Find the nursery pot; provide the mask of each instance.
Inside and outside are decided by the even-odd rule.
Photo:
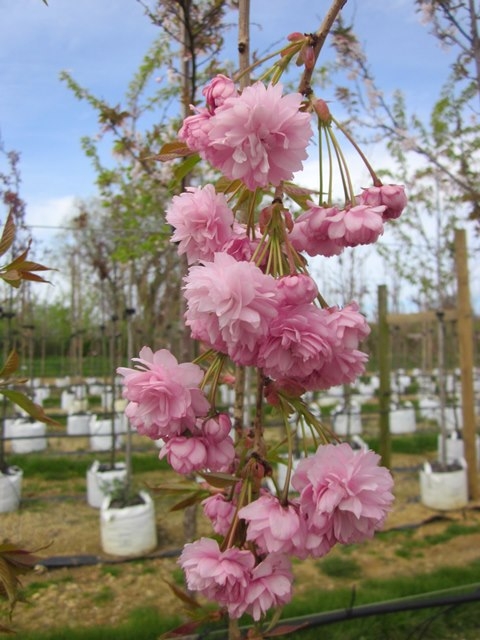
[[[122,507],[111,507],[112,497],[107,497],[103,502],[100,509],[101,542],[103,551],[111,555],[122,556],[137,556],[151,552],[157,545],[157,536],[154,503],[148,493],[142,491],[138,494],[142,501],[141,503]]]
[[[112,450],[112,428],[111,419],[99,419],[94,415],[91,419],[89,427],[90,435],[90,449],[94,451],[108,451]],[[116,419],[115,426],[114,445],[116,449],[120,448],[122,443],[122,438],[118,435],[119,429],[118,421]]]
[[[47,441],[45,436],[46,432],[46,424],[37,421],[33,422],[24,421],[20,419],[15,422],[12,428],[12,436],[14,436],[11,443],[13,453],[22,454],[37,451],[42,451],[46,449],[47,445]]]
[[[88,413],[74,413],[67,416],[67,434],[71,436],[85,436],[89,435],[90,429],[90,423],[92,416]]]
[[[390,415],[390,432],[393,434],[397,434],[412,433],[416,431],[416,422],[415,409],[412,407],[403,407],[401,408],[392,408]]]
[[[465,460],[460,460],[455,463],[447,466],[443,469],[438,464],[438,469],[429,463],[425,463],[423,468],[420,472],[420,486],[421,500],[424,505],[433,509],[440,510],[449,510],[462,508],[466,506],[468,502],[468,485],[466,465]]]
[[[445,440],[445,452],[447,464],[450,464],[457,460],[465,458],[464,441],[460,434],[455,431],[449,433]],[[477,467],[480,471],[480,436],[477,435],[475,441],[477,463]],[[442,449],[443,437],[440,433],[438,437],[437,444],[438,457],[441,458],[442,454]]]
[[[357,435],[362,433],[362,424],[360,411],[357,409],[352,409],[349,413],[339,412],[332,415],[333,427],[335,434],[342,436],[348,436]]]
[[[6,473],[0,473],[0,513],[10,512],[18,509],[21,496],[21,488],[23,476],[23,472],[19,467],[11,466],[7,468]]]
[[[105,498],[111,494],[120,485],[125,485],[127,476],[127,470],[125,462],[116,462],[113,470],[108,464],[101,465],[99,461],[95,461],[87,471],[87,501],[89,505],[96,508],[100,508]]]

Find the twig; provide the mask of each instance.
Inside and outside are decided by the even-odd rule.
[[[314,55],[314,64],[305,69],[299,84],[299,92],[303,95],[308,96],[311,92],[311,80],[314,68],[319,55],[329,33],[338,15],[348,0],[333,0],[332,4],[325,17],[320,27],[314,35],[314,41],[313,45]]]

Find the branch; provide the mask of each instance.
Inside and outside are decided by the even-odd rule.
[[[304,72],[300,81],[299,88],[299,92],[303,95],[308,96],[311,92],[311,83],[314,67],[328,35],[338,15],[348,0],[334,0],[320,27],[315,34],[315,42],[313,47],[314,51],[314,62],[309,69],[305,68]]]

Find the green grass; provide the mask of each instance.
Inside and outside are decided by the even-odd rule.
[[[94,628],[84,629],[65,628],[57,630],[22,633],[21,640],[134,640],[155,640],[162,634],[176,627],[181,623],[180,619],[166,614],[154,608],[142,607],[132,611],[125,623],[114,628],[103,626],[98,626]]]
[[[315,640],[319,638],[331,640],[404,640],[411,638],[426,640],[441,640],[454,639],[473,640],[479,638],[480,624],[480,601],[449,610],[445,607],[376,616],[343,622],[298,633],[291,633],[281,638],[298,638],[298,640]],[[355,592],[350,589],[321,590],[321,580],[317,591],[312,586],[307,595],[296,599],[284,609],[283,616],[287,618],[347,608],[351,606],[385,601],[422,594],[444,589],[454,589],[464,584],[478,583],[480,572],[480,559],[468,567],[456,568],[444,568],[429,574],[417,575],[413,578],[405,577],[386,580],[370,580],[359,582]],[[419,633],[419,628],[423,628],[423,634]],[[424,629],[428,620],[429,625]]]
[[[328,576],[336,578],[348,578],[352,579],[360,577],[362,572],[361,567],[355,559],[338,556],[328,556],[315,563],[321,572]]]
[[[391,442],[392,452],[399,454],[427,454],[436,451],[438,434],[434,432],[424,432],[418,431],[412,434],[392,435]],[[379,450],[379,437],[366,436],[364,439],[374,452]]]
[[[98,591],[92,596],[91,601],[96,605],[101,606],[113,601],[115,597],[114,592],[112,588],[106,585],[102,585]]]
[[[292,640],[410,640],[478,640],[480,628],[480,601],[454,607],[433,608],[361,618],[297,632],[293,630],[286,635],[277,637]],[[386,601],[443,590],[458,590],[461,585],[478,584],[480,573],[480,559],[466,567],[456,568],[443,568],[432,573],[384,580],[358,580],[355,592],[350,588],[339,588],[327,591],[322,589],[322,577],[304,594],[294,599],[283,611],[283,619],[345,609],[359,605]],[[114,627],[98,627],[90,629],[65,629],[22,633],[22,640],[103,640],[153,640],[182,623],[169,612],[151,608],[141,607],[132,611],[124,624]],[[108,603],[111,595],[107,586],[99,590],[98,604]],[[216,640],[227,637],[215,635]],[[205,633],[204,638],[208,640],[209,636]]]
[[[85,474],[94,459],[107,462],[109,458],[109,453],[90,452],[89,455],[79,454],[66,456],[58,455],[51,455],[32,452],[24,455],[17,454],[9,456],[9,464],[21,467],[25,475],[30,477],[41,476],[44,480],[55,481],[60,481],[77,478]],[[144,454],[132,454],[132,464],[134,473],[168,470],[169,466],[166,460],[159,460],[157,456],[149,452]],[[121,460],[125,457],[122,452],[117,452],[117,459]]]
[[[109,575],[113,577],[117,577],[121,575],[122,571],[122,568],[118,566],[112,565],[108,565],[100,567],[100,573],[103,575]]]

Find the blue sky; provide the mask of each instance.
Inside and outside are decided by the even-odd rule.
[[[157,33],[137,0],[49,0],[48,7],[40,0],[0,0],[0,131],[5,147],[21,152],[22,194],[27,203],[27,221],[41,246],[52,239],[52,231],[42,227],[59,225],[74,212],[75,198],[87,198],[95,194],[94,173],[80,146],[80,136],[96,134],[98,128],[96,114],[86,103],[78,101],[59,79],[59,73],[66,68],[83,85],[99,96],[114,104],[122,99],[127,85]],[[442,50],[415,13],[413,0],[349,0],[344,11],[347,23],[353,16],[356,31],[368,54],[371,66],[381,86],[387,94],[400,88],[405,94],[410,111],[426,116],[448,74],[449,55]],[[326,0],[251,0],[251,48],[261,52],[293,31],[309,32],[317,29],[330,2]],[[237,34],[232,30],[233,49]]]
[[[80,147],[79,137],[97,132],[96,115],[86,103],[79,102],[59,80],[60,71],[67,68],[81,84],[113,103],[121,99],[127,84],[157,32],[144,15],[142,6],[134,0],[50,0],[48,7],[40,0],[0,0],[0,131],[6,147],[18,150],[22,157],[23,195],[27,202],[33,223],[36,218],[35,212],[40,210],[45,221],[45,205],[63,209],[73,197],[86,197],[94,193],[94,174]],[[413,12],[413,1],[389,0],[349,0],[346,10],[347,19],[354,14],[357,31],[367,50],[373,67],[383,87],[388,91],[400,88],[405,92],[410,109],[425,113],[447,74],[448,59]],[[292,31],[311,31],[317,27],[328,2],[308,0],[252,0],[252,47],[261,51],[271,43],[279,40]],[[52,221],[58,214],[52,211]]]

